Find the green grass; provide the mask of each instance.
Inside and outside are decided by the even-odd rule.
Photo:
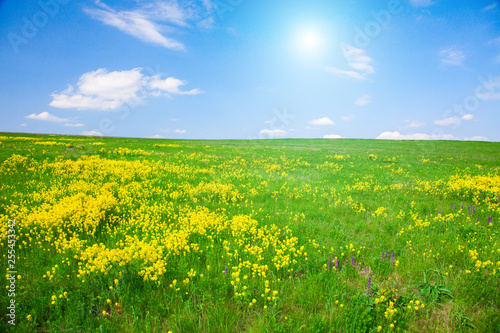
[[[16,219],[16,268],[21,278],[16,281],[16,326],[9,325],[3,316],[0,331],[168,332],[354,332],[455,332],[466,331],[491,332],[500,329],[500,174],[500,144],[487,142],[293,139],[207,141],[73,137],[0,133],[0,200],[2,267],[7,271],[8,219]],[[5,310],[10,299],[7,288],[0,296],[0,306]],[[340,260],[335,270],[333,254]]]

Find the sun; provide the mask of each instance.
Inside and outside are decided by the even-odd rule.
[[[303,55],[317,55],[321,50],[323,42],[321,36],[319,32],[313,29],[303,29],[298,31],[295,38],[296,49]]]
[[[307,50],[316,50],[318,47],[319,43],[319,39],[318,34],[312,31],[305,31],[300,34],[299,39],[299,43],[302,49]]]

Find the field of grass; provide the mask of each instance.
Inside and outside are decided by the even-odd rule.
[[[0,331],[105,332],[457,332],[461,331],[500,332],[500,144],[487,142],[340,140],[191,141],[147,139],[94,138],[0,133],[0,205],[2,268],[6,273],[2,295]],[[10,325],[7,306],[15,299],[15,326]]]

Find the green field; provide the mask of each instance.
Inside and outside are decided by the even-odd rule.
[[[17,271],[4,277],[5,291],[0,294],[2,314],[9,314],[8,305],[15,299],[15,326],[10,325],[8,316],[2,315],[0,331],[83,332],[458,332],[463,331],[500,332],[500,142],[410,141],[301,139],[202,141],[81,137],[0,133],[0,200],[2,269]],[[13,249],[17,260],[8,262]],[[9,227],[9,220],[15,220],[15,226]]]

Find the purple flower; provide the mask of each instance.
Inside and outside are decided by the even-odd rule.
[[[224,271],[225,275],[229,274],[228,273],[227,270],[227,268],[226,266]]]
[[[275,194],[275,199],[277,199],[278,195],[278,193]]]
[[[395,258],[395,256],[394,252],[392,252],[391,257],[391,261],[394,265]]]
[[[478,216],[476,222],[479,222],[479,218],[480,219]]]
[[[335,262],[335,269],[338,270],[339,266],[339,262],[338,257]]]
[[[351,263],[354,267],[355,263],[355,260],[354,255],[351,260]]]
[[[385,251],[383,251],[380,258],[381,259],[385,258],[384,257]]]
[[[475,214],[475,209],[474,205],[471,205],[472,209],[472,214]]]
[[[488,223],[491,223],[492,221],[492,216],[489,216],[488,219]]]
[[[371,283],[371,276],[370,278],[369,276],[367,285],[366,290],[366,296],[368,296],[370,291]]]
[[[463,207],[463,203],[461,206],[461,210]]]

